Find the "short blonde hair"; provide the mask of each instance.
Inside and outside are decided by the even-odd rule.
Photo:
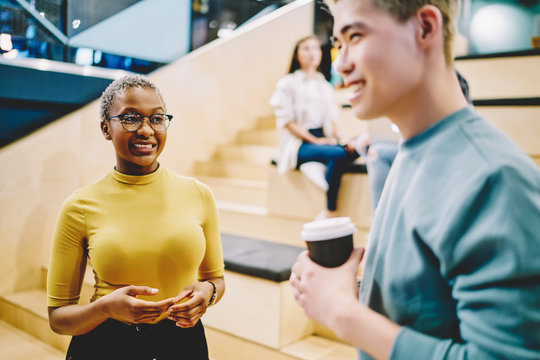
[[[433,5],[439,9],[443,18],[444,46],[445,57],[448,65],[453,64],[453,45],[456,29],[459,6],[459,0],[375,0],[371,0],[375,6],[390,13],[397,19],[402,22],[406,21],[416,13],[418,9],[425,5]],[[340,0],[325,0],[334,4],[338,2]]]

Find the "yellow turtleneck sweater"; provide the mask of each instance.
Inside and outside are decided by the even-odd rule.
[[[215,201],[209,187],[192,178],[177,176],[160,167],[154,173],[141,176],[132,176],[113,171],[97,182],[78,190],[66,200],[60,212],[53,240],[47,283],[48,306],[55,307],[78,303],[87,257],[93,266],[96,284],[93,301],[121,287],[128,285],[148,286],[159,289],[159,294],[140,298],[156,301],[175,296],[186,286],[199,280],[223,276],[224,266]]]

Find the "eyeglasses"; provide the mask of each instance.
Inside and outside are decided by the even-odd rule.
[[[129,132],[133,132],[138,131],[141,127],[146,117],[136,113],[128,113],[130,114],[125,114],[113,116],[108,117],[108,119],[119,119],[124,129]],[[150,127],[157,132],[162,132],[166,131],[169,126],[173,116],[169,114],[153,114],[149,116],[148,115]]]

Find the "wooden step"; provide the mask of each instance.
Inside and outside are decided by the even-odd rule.
[[[224,202],[218,201],[217,206],[219,214],[221,231],[224,232],[237,235],[257,238],[297,246],[305,246],[304,242],[300,239],[300,235],[303,225],[306,221],[299,219],[269,215],[265,207],[248,206],[233,202]],[[358,227],[357,231],[354,235],[354,240],[356,245],[365,245],[369,229]]]
[[[274,114],[262,117],[259,117],[256,122],[256,126],[255,128],[259,130],[265,130],[276,129],[276,120]]]
[[[277,349],[273,349],[241,338],[215,329],[210,326],[205,325],[205,332],[207,339],[209,350],[209,355],[216,360],[275,360],[299,360],[299,358],[284,353]]]
[[[269,168],[268,197],[267,207],[270,215],[292,218],[296,218],[305,222],[313,220],[326,206],[326,194],[317,187],[299,171],[290,171],[284,174],[279,174],[275,165]],[[368,229],[371,225],[372,210],[371,205],[371,197],[367,174],[353,173],[347,173],[343,175],[337,202],[338,216],[349,216],[358,228]]]
[[[540,61],[540,55],[526,56],[470,59],[458,59],[455,63],[456,68],[465,78],[469,84],[471,96],[474,99],[519,98],[536,97],[540,96]]]
[[[304,221],[288,218],[273,216],[269,216],[265,207],[246,206],[242,203],[218,201],[217,204],[220,220],[220,227],[222,232],[238,235],[252,237],[298,246],[305,246],[300,239],[300,234]]]
[[[242,131],[238,133],[237,138],[237,142],[240,144],[250,144],[267,145],[278,146],[279,142],[277,130],[273,129],[268,129],[266,130],[254,130]]]
[[[270,165],[249,164],[241,162],[223,161],[219,161],[199,161],[194,164],[194,169],[193,169],[195,177],[204,176],[210,177],[231,178],[242,179],[256,181],[266,181],[268,174],[268,168]]]
[[[2,317],[0,324],[0,359],[39,359],[50,360],[63,359],[71,337],[54,334],[48,325],[46,303],[46,292],[40,288],[0,297],[0,313]],[[317,336],[308,336],[279,349],[270,347],[218,330],[209,325],[205,325],[211,360],[254,360],[342,360],[355,358],[355,351],[353,347],[338,341]]]
[[[233,335],[216,330],[210,326],[205,326],[205,330],[209,347],[210,356],[216,360],[284,360],[352,360],[357,358],[357,352],[354,347],[344,343],[327,339],[317,336],[309,336],[280,349],[274,349],[254,343]]]
[[[225,145],[218,148],[214,155],[215,160],[243,162],[264,165],[268,165],[278,152],[278,147],[271,145],[262,145],[246,144],[242,145],[236,144],[231,145]]]
[[[288,280],[278,282],[258,277],[227,270],[225,270],[225,278],[227,289],[227,295],[223,297],[218,306],[210,308],[203,319],[205,324],[221,331],[258,344],[275,349],[280,349],[313,334],[314,330],[314,323],[294,299],[293,292]]]
[[[65,353],[43,342],[23,331],[11,325],[4,321],[0,321],[0,359],[21,360],[33,359],[50,360],[61,360],[65,358]]]
[[[514,140],[527,155],[535,157],[540,156],[540,142],[537,137],[540,133],[540,106],[477,106],[476,110],[490,122],[501,130]]]
[[[0,312],[2,320],[62,352],[66,351],[71,338],[69,336],[59,335],[53,332],[50,328],[48,322],[46,294],[45,290],[41,289],[36,289],[5,295],[0,296]]]
[[[309,336],[305,338],[281,349],[283,353],[293,356],[299,359],[308,360],[347,360],[356,359],[358,355],[356,348],[348,344],[318,336]]]
[[[536,165],[540,167],[540,156],[533,156],[531,157],[532,159],[536,164]]]
[[[233,335],[216,330],[209,326],[205,326],[210,355],[214,360],[251,360],[255,359],[260,360],[352,360],[357,358],[357,352],[354,347],[338,341],[329,340],[318,336],[309,336],[294,343],[278,350],[267,347],[245,340]]]
[[[257,206],[266,206],[267,196],[267,186],[266,182],[260,181],[244,180],[240,179],[224,178],[199,176],[198,179],[208,185],[212,190],[217,201],[235,202]]]

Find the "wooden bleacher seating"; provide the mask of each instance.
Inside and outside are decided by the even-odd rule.
[[[215,329],[276,349],[286,346],[313,333],[314,325],[301,308],[295,302],[289,282],[290,270],[298,255],[304,248],[236,235],[222,234],[222,240],[226,273],[226,294],[217,306],[210,308],[204,318],[204,323]]]
[[[268,189],[267,206],[269,214],[279,216],[295,218],[310,222],[322,210],[326,208],[326,194],[316,186],[299,171],[290,171],[284,174],[278,174],[277,168],[274,164],[268,168]],[[347,165],[343,176],[338,197],[338,215],[350,217],[357,227],[367,231],[371,224],[371,198],[367,176],[367,169],[365,163],[355,163]]]
[[[273,45],[283,48],[283,40],[264,44],[264,51],[253,51],[260,42],[256,34],[247,34],[242,40],[222,42],[222,55],[238,49],[248,49],[250,56],[240,56],[236,59],[247,59],[240,72],[233,71],[228,61],[216,65],[214,59],[224,56],[201,50],[199,55],[152,75],[166,94],[178,94],[170,104],[180,119],[196,119],[198,123],[188,121],[178,122],[169,135],[182,140],[168,144],[168,154],[162,158],[170,164],[180,164],[176,170],[183,174],[194,163],[192,174],[210,185],[216,195],[222,231],[239,235],[233,240],[243,244],[239,249],[248,251],[250,245],[261,245],[260,239],[301,247],[300,234],[302,223],[310,220],[324,207],[325,195],[300,173],[294,171],[278,176],[276,169],[268,165],[273,149],[277,149],[277,136],[270,110],[264,115],[267,98],[251,98],[255,90],[268,89],[283,71],[271,55],[278,54]],[[97,106],[91,105],[3,150],[2,158],[10,170],[1,180],[4,191],[2,218],[5,226],[2,259],[4,279],[0,299],[0,359],[14,338],[10,325],[22,329],[34,345],[40,342],[64,351],[70,338],[52,333],[48,326],[44,285],[39,280],[39,265],[47,252],[55,209],[65,197],[64,190],[79,187],[81,180],[90,181],[93,175],[108,172],[110,165],[102,160],[112,153],[95,129]],[[269,271],[265,265],[258,275],[267,274],[272,278],[239,272],[244,265],[242,261],[231,262],[227,254],[226,295],[204,318],[212,358],[219,360],[275,360],[354,359],[354,348],[339,342],[330,334],[306,318],[295,302],[285,272]],[[514,140],[540,167],[540,71],[540,51],[492,57],[462,57],[457,60],[456,67],[468,80],[477,110]],[[371,213],[366,174],[345,174],[338,206],[342,209],[354,209],[350,216],[364,234],[369,230]],[[343,111],[341,117],[347,121],[341,131],[353,133],[363,125],[348,111]],[[299,19],[308,18],[291,12],[289,24],[277,23],[275,29],[296,29]],[[92,289],[90,271],[83,287],[82,300],[88,299]],[[262,73],[261,62],[252,60],[257,53],[270,60]],[[266,33],[291,40],[295,36],[265,29]],[[23,358],[37,358],[20,348],[12,351]],[[227,92],[215,84],[239,85]],[[224,250],[229,252],[228,235],[224,234]],[[252,251],[265,253],[267,243]],[[215,157],[201,151],[215,148]],[[181,84],[169,80],[183,78]],[[184,83],[194,84],[187,91]],[[214,100],[211,107],[207,106],[209,98]],[[248,252],[239,257],[248,260]],[[61,136],[67,141],[53,141]],[[41,358],[48,359],[44,349]],[[250,73],[248,82],[242,81]],[[311,7],[305,13],[313,14]],[[239,98],[251,101],[234,101]]]

